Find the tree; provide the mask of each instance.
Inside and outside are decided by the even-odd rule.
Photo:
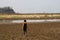
[[[0,13],[2,13],[5,14],[3,13],[14,14],[15,13],[13,9],[10,7],[3,7],[5,8],[0,8]]]

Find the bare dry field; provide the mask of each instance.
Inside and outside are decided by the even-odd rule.
[[[25,36],[23,33],[23,23],[19,23],[11,24],[0,24],[0,40],[60,40],[60,22],[44,22],[46,23],[40,22],[42,23],[27,23],[28,28],[27,33]]]

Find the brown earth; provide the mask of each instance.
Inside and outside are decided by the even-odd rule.
[[[27,27],[28,25],[28,30],[26,35],[23,34],[23,23],[17,24],[19,23],[11,24],[0,24],[0,40],[60,40],[60,22],[47,22],[43,23],[44,22],[40,23],[28,23]]]

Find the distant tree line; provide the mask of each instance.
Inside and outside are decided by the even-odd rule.
[[[14,14],[15,13],[13,9],[10,7],[2,7],[4,8],[0,8],[0,13],[2,13],[5,14],[3,13]]]

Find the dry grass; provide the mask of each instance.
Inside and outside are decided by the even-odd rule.
[[[44,22],[46,23],[28,23],[28,31],[26,35],[23,34],[23,29],[22,31],[23,25],[23,23],[17,24],[18,23],[14,24],[0,24],[0,40],[60,40],[60,22],[48,22],[50,23]]]
[[[60,19],[60,14],[58,13],[52,13],[54,14],[50,13],[51,14],[45,13],[42,13],[38,14],[0,14],[0,19],[3,20],[3,19],[6,20],[4,19],[13,20],[18,20],[19,19],[21,20],[24,19],[22,20],[27,19]]]

